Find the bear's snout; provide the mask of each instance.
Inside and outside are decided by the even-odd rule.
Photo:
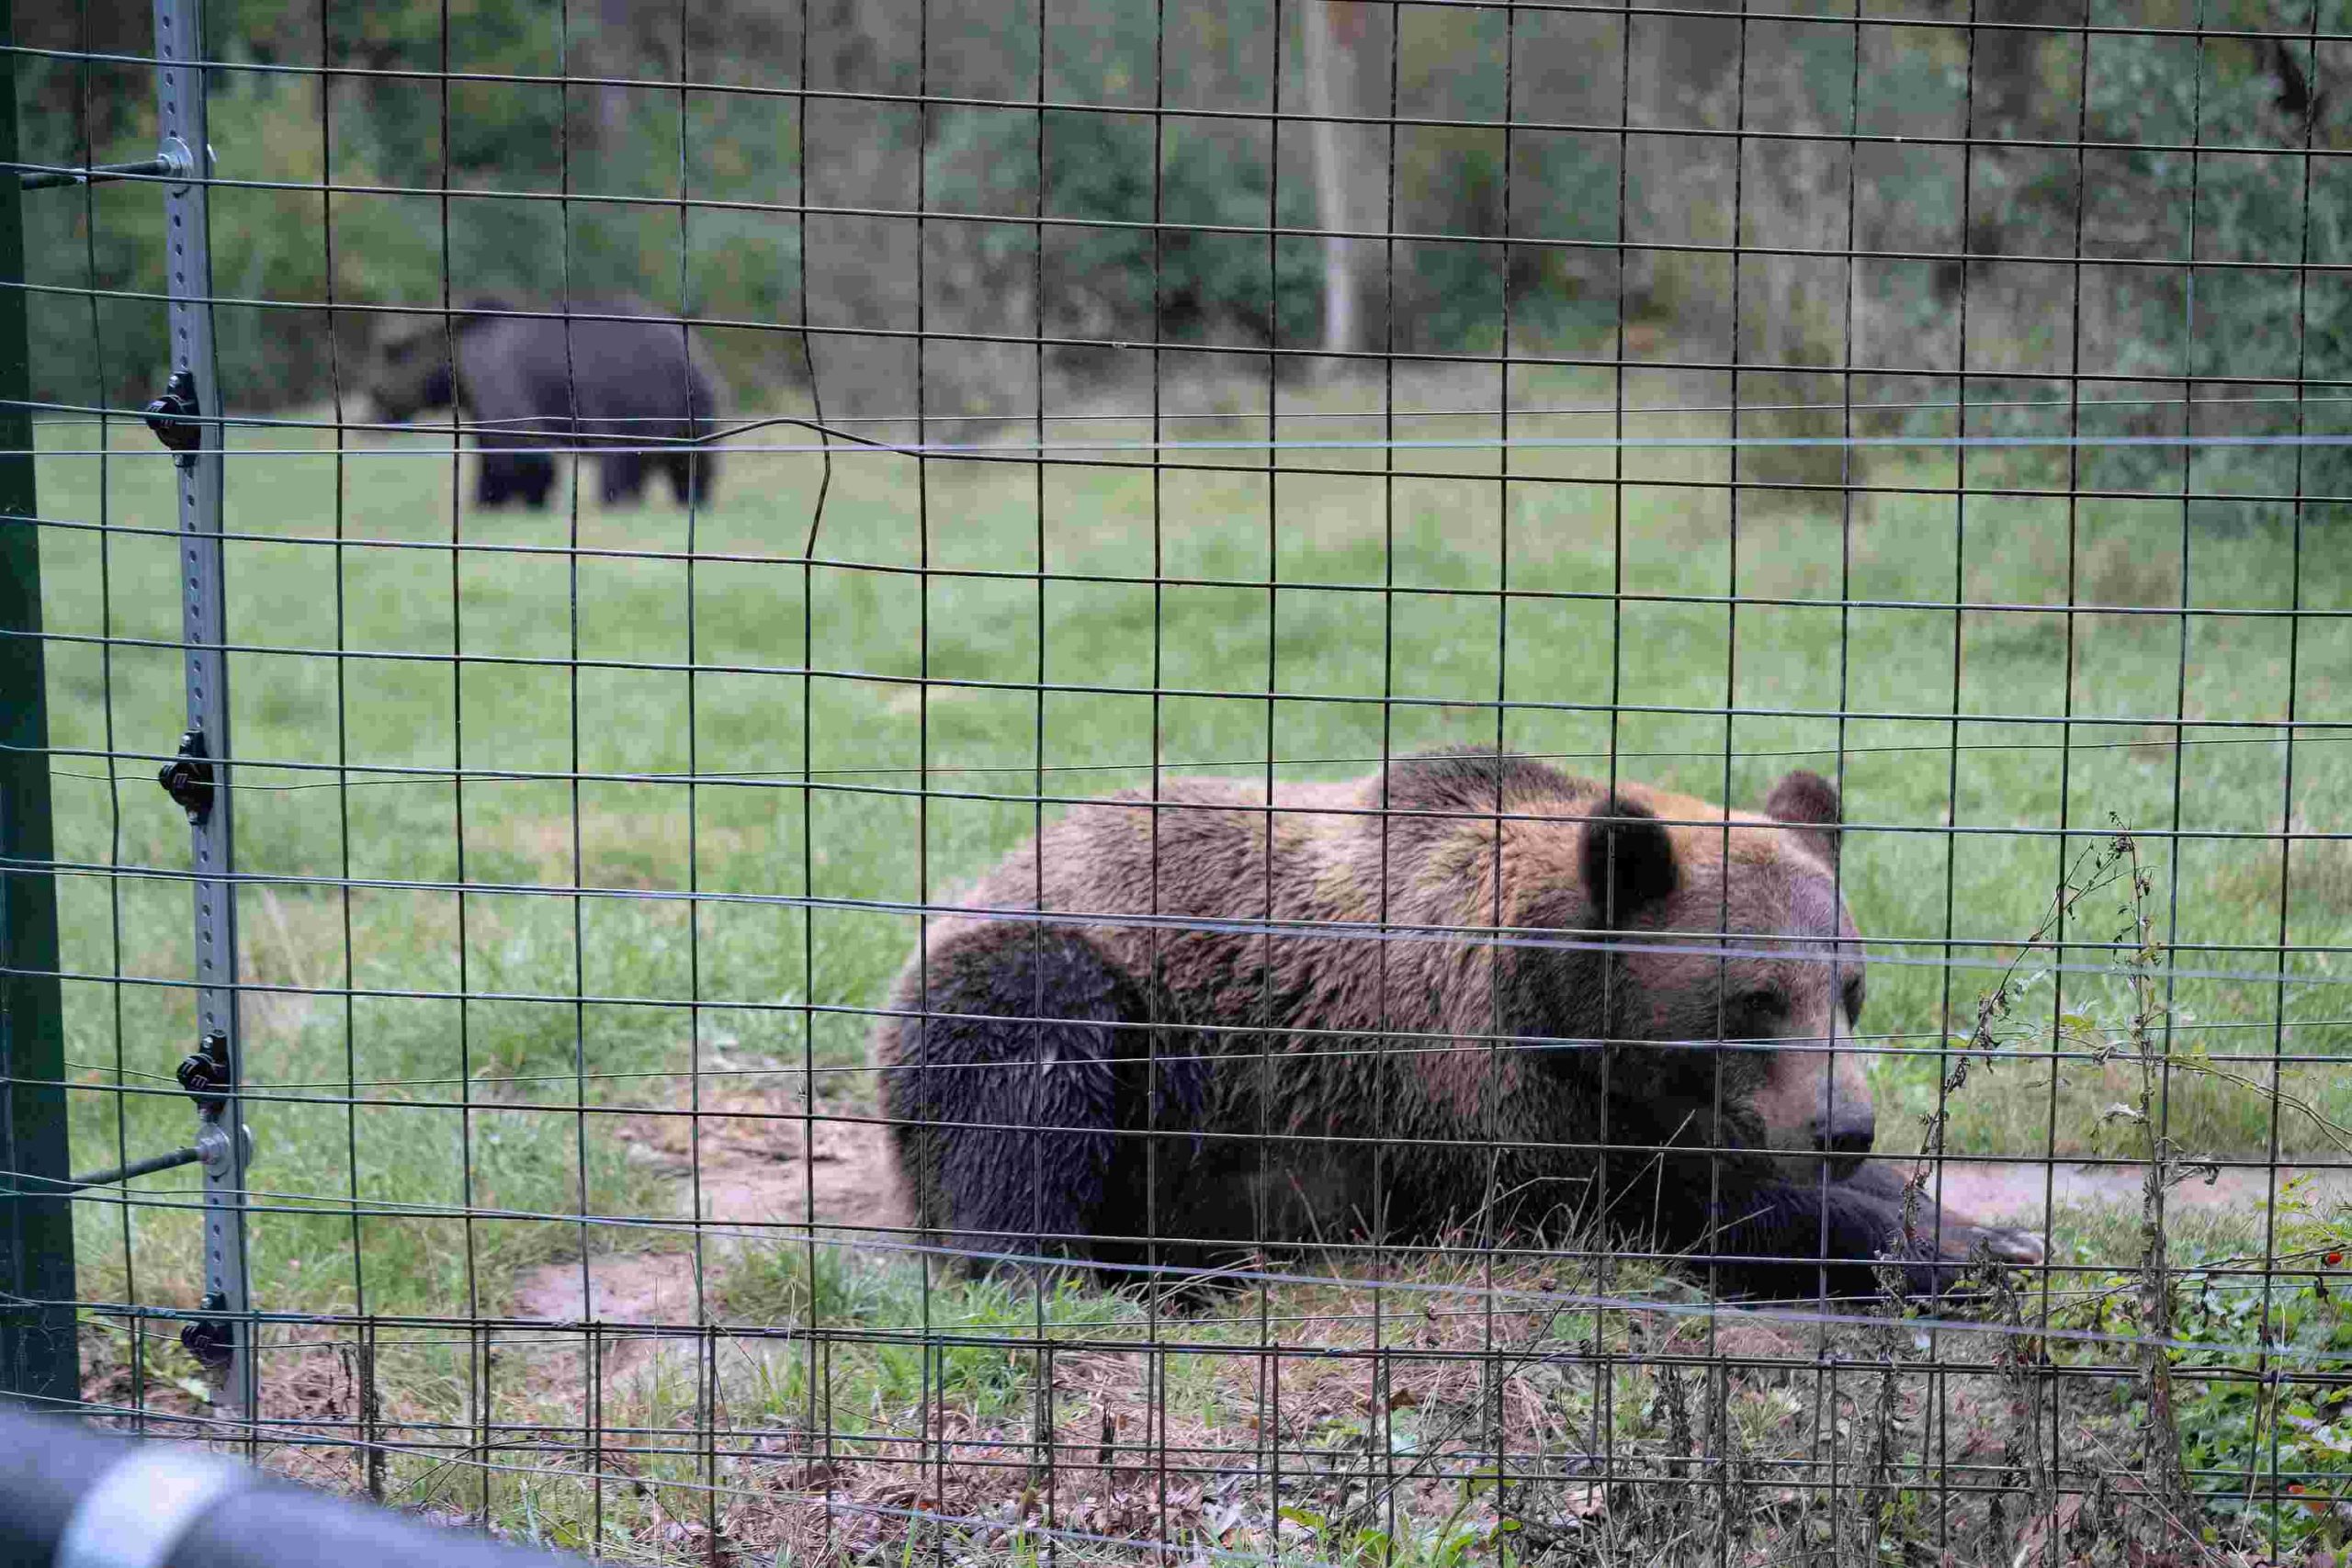
[[[1866,1104],[1858,1108],[1839,1107],[1830,1115],[1815,1121],[1813,1130],[1813,1147],[1826,1157],[1832,1177],[1840,1180],[1851,1176],[1861,1168],[1862,1158],[1874,1147],[1875,1118],[1873,1110]]]

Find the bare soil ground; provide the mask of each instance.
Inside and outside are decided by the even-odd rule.
[[[2120,1165],[1963,1160],[1947,1160],[1941,1177],[1942,1201],[1946,1208],[1972,1219],[2035,1226],[2049,1208],[2118,1206],[2137,1209],[2144,1180],[2141,1168]],[[2307,1195],[2320,1202],[2352,1201],[2352,1165],[2281,1165],[2275,1170],[2237,1167],[2188,1176],[2167,1190],[2167,1206],[2256,1211],[2292,1177],[2305,1177]]]
[[[706,1116],[699,1122],[700,1214],[711,1226],[703,1266],[710,1267],[713,1250],[742,1247],[768,1225],[794,1225],[809,1217],[825,1225],[894,1231],[910,1223],[883,1125],[871,1122],[818,1120],[811,1124],[746,1095]],[[513,1298],[514,1315],[555,1323],[695,1324],[700,1315],[694,1253],[682,1249],[605,1254],[544,1266],[516,1280]],[[2137,1168],[2095,1164],[1950,1160],[1940,1175],[1944,1206],[1971,1219],[2037,1226],[2047,1210],[2100,1206],[2138,1207],[2143,1179]],[[2191,1176],[2171,1188],[2166,1201],[2175,1207],[2256,1211],[2290,1177],[2302,1175],[2314,1199],[2352,1201],[2352,1165],[2232,1168]],[[686,1189],[695,1184],[695,1123],[680,1118],[657,1118],[626,1137]],[[651,1341],[620,1341],[612,1354],[611,1371],[626,1371]]]
[[[909,1223],[885,1129],[874,1122],[803,1119],[787,1104],[741,1093],[698,1119],[650,1117],[620,1136],[678,1184],[676,1213],[696,1212],[706,1224],[700,1264],[703,1279],[734,1249],[761,1243],[769,1227],[797,1226],[810,1219],[838,1236],[842,1228],[888,1231]],[[512,1292],[512,1315],[559,1324],[603,1322],[689,1325],[703,1320],[692,1234],[679,1229],[677,1249],[601,1254],[544,1266],[518,1277]],[[635,1371],[662,1340],[621,1337],[606,1352],[607,1377]],[[771,1233],[778,1242],[795,1232],[778,1229]]]

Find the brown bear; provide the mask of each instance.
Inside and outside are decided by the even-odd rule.
[[[718,410],[713,377],[705,357],[675,321],[660,319],[642,300],[622,299],[579,303],[571,314],[534,315],[512,300],[484,296],[469,300],[446,324],[437,318],[389,335],[379,343],[368,378],[373,423],[398,423],[433,407],[458,407],[480,454],[476,503],[489,509],[514,502],[545,508],[556,475],[550,448],[596,450],[601,457],[602,500],[608,505],[641,498],[650,464],[666,472],[679,504],[708,502],[717,454],[697,442],[709,434]]]
[[[2007,1262],[2039,1259],[2035,1240],[1921,1209],[1906,1235],[1902,1172],[1867,1158],[1876,1131],[1860,1053],[1841,1047],[1863,1010],[1863,950],[1838,887],[1840,807],[1833,786],[1809,772],[1784,777],[1758,816],[1628,783],[1611,790],[1530,761],[1473,750],[1408,758],[1359,783],[1276,785],[1190,779],[1074,808],[978,882],[956,915],[937,919],[893,990],[875,1043],[884,1106],[922,1230],[956,1248],[1184,1270],[1283,1245],[1485,1236],[1644,1238],[1728,1294],[1784,1298],[1873,1294],[1886,1258],[1923,1294],[1956,1281],[1980,1248]]]

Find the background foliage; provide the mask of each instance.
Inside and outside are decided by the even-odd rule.
[[[208,8],[220,175],[213,246],[221,310],[225,386],[244,411],[318,402],[351,378],[377,316],[317,305],[428,307],[481,290],[546,300],[628,293],[701,316],[741,402],[761,406],[817,366],[834,412],[896,413],[933,411],[1004,410],[1034,382],[1030,337],[1259,348],[1321,341],[1323,249],[1319,227],[1308,125],[1250,118],[1309,105],[1296,5],[1170,8],[1127,0],[1050,0],[1046,11],[957,0],[630,7],[615,0],[461,0],[403,4],[295,10],[227,0]],[[1340,110],[1401,123],[1340,126],[1349,228],[1390,235],[1351,247],[1369,347],[1433,353],[1602,351],[1618,317],[1659,330],[1674,357],[1741,363],[1740,401],[1778,407],[1905,400],[1895,377],[1848,378],[1847,366],[1968,374],[1973,433],[2069,434],[2047,376],[2179,376],[2229,406],[2196,412],[2209,433],[2294,434],[2333,415],[2232,378],[2352,377],[2344,291],[2322,266],[2346,263],[2352,186],[2328,176],[2346,130],[2326,90],[2340,46],[2291,40],[2346,25],[2335,0],[2316,14],[2246,4],[2136,6],[2137,25],[2278,29],[2282,41],[1714,19],[1495,12],[1458,6],[1338,6]],[[158,209],[150,191],[119,186],[28,204],[33,281],[62,287],[34,315],[40,396],[72,403],[143,399],[164,354]],[[57,164],[138,155],[152,134],[152,92],[137,66],[21,57],[27,155]],[[2197,485],[2270,496],[2345,491],[2333,452],[2210,450],[2196,458]],[[19,20],[34,47],[144,54],[148,11],[129,0],[81,0]],[[2143,381],[2119,381],[2073,415],[2085,433],[2178,429]],[[2083,483],[2165,491],[2188,478],[2177,448],[2083,456]],[[1936,1],[1922,20],[2034,21],[2024,0]],[[1100,378],[1146,367],[1111,348],[1055,350],[1055,369]],[[1836,432],[1803,411],[1756,415],[1750,434]],[[1758,473],[1819,478],[1820,460],[1780,452],[1748,458]],[[916,327],[1001,341],[910,344]],[[953,98],[926,108],[834,93]],[[1894,426],[1952,428],[1941,410]],[[85,277],[127,298],[77,298]],[[1734,240],[1776,254],[1725,256]]]

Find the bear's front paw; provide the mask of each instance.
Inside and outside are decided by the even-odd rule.
[[[2044,1261],[2045,1252],[2039,1236],[2019,1228],[1947,1222],[1940,1239],[1940,1256],[1962,1262],[1980,1262],[2018,1266],[2034,1266]]]
[[[1905,1293],[1925,1301],[1965,1302],[1982,1297],[1991,1273],[2008,1267],[2030,1267],[2043,1262],[2045,1255],[2041,1243],[2032,1233],[2013,1227],[1979,1225],[1946,1217],[1932,1236],[1918,1237],[1908,1257],[1889,1260],[1903,1271]]]

